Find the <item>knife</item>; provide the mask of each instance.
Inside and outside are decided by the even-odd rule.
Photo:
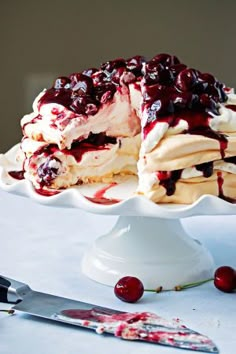
[[[112,334],[123,339],[134,340],[139,340],[178,348],[211,353],[219,353],[217,347],[208,337],[177,323],[175,324],[153,313],[145,312],[133,313],[123,312],[78,301],[35,291],[26,284],[6,277],[0,276],[0,302],[16,304],[10,309],[12,310],[60,322],[68,323],[74,325],[95,330],[97,334],[107,333]]]

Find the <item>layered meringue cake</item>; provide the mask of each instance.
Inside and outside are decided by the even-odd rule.
[[[195,201],[204,194],[211,194],[232,202],[236,197],[236,96],[233,90],[218,81],[213,75],[190,68],[173,55],[159,54],[150,60],[138,55],[127,60],[121,58],[104,63],[97,69],[93,68],[56,79],[52,87],[41,92],[33,103],[33,112],[24,116],[21,121],[23,136],[21,148],[24,157],[23,162],[24,178],[29,179],[37,190],[53,191],[62,190],[78,184],[100,182],[111,183],[116,175],[138,175],[137,193],[143,195],[157,203],[179,203],[188,204]]]

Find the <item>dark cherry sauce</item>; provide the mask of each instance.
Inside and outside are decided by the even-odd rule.
[[[220,172],[217,172],[217,176],[218,192],[218,197],[230,203],[235,204],[236,204],[236,199],[229,197],[225,196],[223,190],[224,179],[222,175],[222,172],[218,171]]]
[[[158,171],[156,174],[160,182],[158,183],[161,185],[166,189],[166,193],[168,197],[174,194],[176,189],[176,183],[181,177],[183,169],[179,169],[181,170],[169,171]],[[210,177],[213,173],[213,161],[197,165],[195,167],[197,170],[202,172],[204,177],[206,178]]]
[[[48,89],[40,99],[38,105],[39,105],[39,109],[43,104],[55,103],[60,104],[67,108],[68,109],[70,109],[71,103],[72,105],[73,100],[71,96],[71,90],[62,88],[60,89],[50,88],[52,89]]]
[[[176,189],[176,183],[181,177],[182,171],[184,170],[180,169],[182,170],[168,171],[158,171],[157,173],[157,177],[159,180],[160,181],[159,184],[163,186],[166,190],[167,197],[168,196],[170,196],[174,194]]]
[[[209,162],[208,162],[197,165],[195,167],[197,170],[202,172],[204,177],[206,178],[210,178],[208,177],[212,176],[213,172],[213,161]]]
[[[84,154],[87,152],[102,150],[106,150],[109,149],[108,144],[116,144],[117,140],[116,138],[112,137],[105,136],[105,134],[101,133],[99,134],[90,134],[90,135],[87,139],[80,141],[74,142],[71,147],[71,149],[66,149],[60,150],[56,144],[51,144],[42,148],[41,148],[35,152],[35,155],[45,154],[45,156],[49,156],[53,154],[58,151],[62,151],[65,155],[71,155],[75,158],[77,162],[80,162]]]
[[[224,161],[230,163],[236,164],[236,156],[231,157],[225,158],[224,157]]]
[[[224,180],[222,176],[222,172],[218,171],[220,172],[217,172],[217,177],[218,191],[218,195],[221,199],[223,195],[224,197],[223,190],[223,186]]]
[[[230,109],[234,111],[236,111],[236,105],[226,105],[226,108]]]
[[[13,178],[18,180],[22,180],[24,179],[24,175],[25,171],[23,170],[21,171],[9,171],[8,174]]]

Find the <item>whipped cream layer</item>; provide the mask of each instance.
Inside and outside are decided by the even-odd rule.
[[[156,121],[149,133],[145,137],[143,133],[142,152],[147,153],[152,151],[159,143],[163,138],[173,135],[181,134],[189,130],[189,125],[187,121],[180,118],[178,122],[175,126],[169,126],[168,122]],[[223,104],[219,104],[219,115],[212,114],[209,118],[208,121],[209,126],[213,131],[222,133],[235,132],[236,130],[236,95],[232,93],[228,95],[228,101]],[[144,109],[142,117],[142,126],[144,130],[148,115],[147,109]],[[179,115],[181,118],[181,113]]]
[[[219,170],[216,168],[211,176],[207,178],[203,176],[193,177],[186,178],[186,174],[188,175],[189,171],[183,171],[183,175],[185,178],[181,177],[175,184],[175,189],[174,194],[168,195],[165,186],[161,185],[159,179],[153,174],[142,176],[139,184],[138,193],[144,195],[156,203],[190,204],[194,202],[202,196],[207,194],[210,195],[219,196],[229,201],[236,199],[236,178],[235,173],[223,171],[223,169]],[[198,173],[191,171],[193,175]]]
[[[140,174],[139,179],[139,190],[143,192],[144,193],[151,191],[153,187],[157,184],[160,184],[161,179],[159,177],[159,173],[157,172],[163,172],[161,171],[156,171],[156,172]],[[236,175],[236,164],[231,162],[228,162],[223,160],[220,160],[216,161],[212,161],[210,168],[211,168],[213,174],[213,171],[222,171]],[[198,169],[197,166],[193,166],[184,169],[180,171],[179,178],[179,179],[184,180],[189,180],[193,178],[202,177],[208,178],[211,176],[205,177],[204,174],[204,169]],[[167,179],[168,177],[168,173],[170,178],[171,178],[171,172],[173,171],[165,171],[166,173]]]
[[[140,135],[137,135],[133,138],[118,138],[115,144],[107,144],[103,146],[83,146],[74,151],[72,146],[71,150],[60,150],[52,145],[45,144],[45,142],[38,142],[31,139],[24,139],[21,146],[22,150],[25,154],[26,158],[24,163],[25,173],[25,178],[30,180],[36,188],[42,188],[63,189],[80,183],[103,182],[108,182],[112,181],[113,176],[117,174],[137,174],[137,162],[140,146]]]
[[[182,169],[207,162],[222,159],[222,152],[225,157],[231,157],[236,155],[236,132],[227,134],[227,141],[225,145],[225,149],[222,151],[218,140],[199,135],[184,134],[172,135],[162,139],[158,146],[149,153],[143,154],[142,151],[138,165],[140,173],[162,171],[170,171]]]
[[[38,95],[34,102],[33,107],[34,112],[23,117],[21,121],[21,125],[25,136],[38,141],[45,141],[45,142],[58,145],[60,149],[70,148],[74,140],[79,140],[86,139],[90,133],[97,134],[105,131],[107,136],[120,137],[130,137],[140,133],[140,120],[137,116],[135,109],[131,105],[128,87],[123,85],[117,89],[112,99],[101,105],[98,111],[95,115],[87,115],[77,114],[59,103],[52,103],[40,104],[41,99],[45,93],[44,91]]]

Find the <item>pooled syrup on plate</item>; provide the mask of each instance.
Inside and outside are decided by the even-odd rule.
[[[87,199],[92,202],[98,204],[110,205],[115,204],[120,202],[121,200],[116,199],[112,198],[109,198],[105,197],[105,195],[106,191],[113,187],[117,185],[117,184],[118,183],[114,182],[109,185],[102,188],[94,193],[93,197],[87,197],[86,195],[86,199]]]
[[[22,171],[9,171],[8,174],[13,178],[18,180],[22,180],[24,179],[24,175],[25,171],[21,170]]]
[[[48,197],[56,195],[60,193],[61,193],[61,191],[55,190],[46,190],[42,188],[36,189],[37,188],[33,189],[36,190],[34,191],[40,195]]]

